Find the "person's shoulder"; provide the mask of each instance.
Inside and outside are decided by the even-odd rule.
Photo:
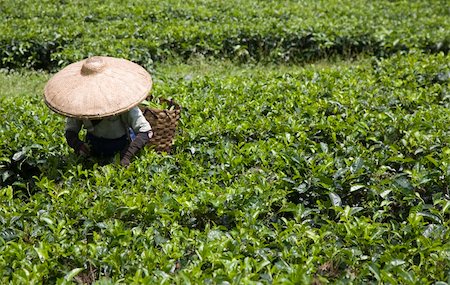
[[[71,117],[70,117],[66,117],[66,122],[69,123],[77,123],[83,121],[77,118]]]
[[[128,111],[128,113],[129,115],[134,116],[141,116],[142,114],[142,113],[141,109],[137,106],[136,106],[132,108]]]

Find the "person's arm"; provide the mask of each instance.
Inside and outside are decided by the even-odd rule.
[[[145,146],[153,135],[151,127],[149,123],[145,118],[141,111],[137,106],[129,111],[127,117],[128,123],[136,134],[136,137],[123,152],[121,156],[121,164],[125,166],[129,165],[132,158],[137,152]]]
[[[129,145],[125,150],[122,155],[121,159],[121,163],[124,167],[129,165],[132,158],[135,154],[147,144],[150,138],[149,136],[149,132],[140,132],[136,134],[136,137]]]

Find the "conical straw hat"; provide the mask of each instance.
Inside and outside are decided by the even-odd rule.
[[[99,56],[95,56],[90,58],[68,65],[53,76],[46,84],[44,91],[45,102],[52,110],[65,116],[78,118],[91,119],[96,119],[119,114],[128,110],[137,105],[147,97],[151,89],[152,85],[151,75],[145,69],[139,65],[127,60],[118,58]]]

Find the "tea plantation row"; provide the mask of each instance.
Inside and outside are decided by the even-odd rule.
[[[303,62],[332,57],[353,57],[363,53],[384,56],[399,51],[418,49],[432,53],[449,50],[450,13],[446,1],[439,0],[421,1],[416,0],[400,1],[383,0],[375,1],[362,0],[244,1],[239,0],[221,1],[214,0],[192,1],[179,0],[159,1],[133,0],[123,1],[75,1],[31,0],[11,1],[7,0],[0,5],[0,67],[9,68],[29,67],[50,70],[92,55],[100,54],[127,58],[146,67],[151,67],[154,61],[162,61],[174,57],[186,59],[192,57],[204,57],[227,58],[241,62]]]
[[[384,59],[375,58],[353,63],[308,65],[302,68],[294,66],[236,66],[215,62],[155,66],[153,95],[175,98],[184,108],[179,132],[172,154],[158,154],[146,148],[127,170],[114,163],[102,166],[93,161],[83,161],[72,154],[63,139],[63,118],[50,112],[42,103],[41,92],[48,75],[34,72],[0,74],[0,117],[3,123],[0,133],[0,166],[2,186],[0,192],[0,282],[15,284],[85,282],[141,284],[279,284],[337,283],[448,284],[450,271],[449,185],[450,181],[449,112],[450,57],[441,53],[433,55],[413,52]]]

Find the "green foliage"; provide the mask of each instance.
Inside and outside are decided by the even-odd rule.
[[[2,176],[0,194],[0,277],[3,284],[33,283],[158,284],[305,284],[346,283],[365,284],[448,284],[450,271],[450,198],[448,194],[450,157],[448,120],[450,67],[448,55],[414,52],[383,59],[374,58],[349,64],[296,66],[236,66],[215,62],[155,67],[153,96],[172,97],[184,107],[179,130],[172,154],[159,154],[145,148],[126,170],[116,163],[105,165],[75,157],[65,143],[63,136],[63,118],[50,112],[42,101],[40,89],[49,75],[9,73],[0,75],[0,116],[3,122],[0,132],[0,171]],[[11,96],[10,87],[21,78],[21,95]]]
[[[338,57],[351,57],[361,54],[384,56],[400,51],[416,49],[434,53],[441,51],[449,52],[450,13],[446,2],[441,0],[424,1],[358,0],[252,1],[230,0],[183,1],[177,0],[156,1],[138,0],[116,1],[88,1],[19,0],[13,1],[3,1],[0,10],[0,67],[12,68],[27,67],[49,70],[56,67],[63,66],[91,55],[107,55],[126,58],[149,68],[153,63],[175,58],[205,57],[226,58],[241,62],[309,62],[321,58]]]

